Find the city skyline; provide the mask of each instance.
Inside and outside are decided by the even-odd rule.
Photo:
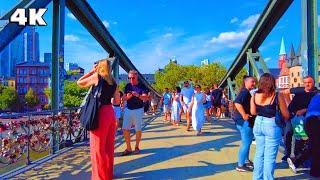
[[[208,0],[200,1],[191,1],[178,8],[181,4],[177,0],[171,1],[164,0],[155,2],[150,2],[146,1],[135,3],[125,0],[119,1],[109,1],[108,4],[111,7],[123,6],[119,9],[109,8],[107,14],[104,10],[103,1],[99,0],[89,0],[89,3],[128,56],[142,73],[152,73],[159,68],[162,68],[170,58],[175,57],[182,65],[193,64],[200,65],[201,59],[208,59],[214,62],[221,61],[227,69],[239,51],[242,45],[267,2],[266,0],[248,1],[244,3],[237,1],[231,1],[231,6],[226,3],[220,2],[213,3]],[[82,26],[68,10],[66,10],[65,47],[65,62],[76,62],[87,71],[91,68],[95,60],[106,57],[107,53],[100,46]],[[292,42],[296,48],[299,44],[301,31],[300,26],[301,17],[300,1],[294,1],[288,10],[280,20],[259,49],[270,67],[275,67],[278,54],[277,49],[280,45],[281,37],[285,38],[287,50]],[[41,42],[51,42],[52,6],[52,2],[48,7],[48,11],[44,17],[48,23],[48,27],[37,27],[40,34]],[[51,43],[40,43],[40,50],[42,58],[44,52],[51,52]],[[0,10],[4,12],[14,5],[17,1],[12,0],[1,5]],[[142,22],[134,21],[138,18],[144,19]],[[228,9],[227,13],[225,13],[225,9]]]

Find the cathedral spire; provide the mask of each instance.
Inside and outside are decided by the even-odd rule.
[[[285,45],[284,42],[284,38],[282,37],[280,49],[279,55],[281,56],[282,55],[286,55]]]

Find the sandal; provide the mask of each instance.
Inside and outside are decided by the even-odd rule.
[[[130,151],[126,149],[126,150],[122,152],[120,156],[126,156],[132,154],[132,151]]]
[[[140,149],[137,147],[136,147],[133,153],[134,154],[140,154]]]

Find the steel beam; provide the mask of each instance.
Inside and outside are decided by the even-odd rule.
[[[24,26],[20,26],[16,23],[8,23],[0,32],[0,52],[17,36],[22,32],[25,27]],[[51,1],[51,0],[26,0],[23,1],[17,5],[10,11],[0,18],[3,20],[8,20],[9,18],[12,14],[17,8],[43,8],[47,6]],[[27,10],[26,14],[27,16],[29,12]]]
[[[64,82],[66,74],[66,72],[64,68],[64,45],[65,27],[65,0],[59,0],[59,47],[59,53],[58,57],[59,61],[59,109],[63,108],[64,106],[64,100],[63,102],[64,96]]]
[[[256,76],[258,80],[260,77],[260,75],[257,63],[256,62],[255,58],[252,52],[252,49],[249,49],[247,53],[247,60],[249,64],[249,75],[252,76]]]
[[[117,83],[118,85],[119,81],[119,58],[116,57],[114,61],[112,66],[112,70],[113,76]]]
[[[148,88],[159,96],[161,96],[145,79],[135,66],[133,64],[121,48],[108,31],[94,11],[88,3],[87,1],[79,0],[70,0],[65,2],[68,8],[80,22],[91,34],[110,55],[116,55],[119,59],[119,63],[122,68],[126,71],[132,70],[136,70],[138,72],[139,80],[142,83]]]
[[[234,78],[241,70],[245,66],[246,62],[246,53],[249,48],[252,48],[253,51],[257,51],[259,47],[262,43],[285,12],[294,0],[269,0],[263,12],[260,16],[255,26],[250,33],[241,50],[230,67],[226,74],[220,82],[219,87],[225,87],[227,84],[227,79],[230,77]]]
[[[21,1],[14,6],[14,8],[13,8],[4,15],[0,17],[0,20],[9,20],[11,16],[15,11],[16,9],[21,8],[25,8],[29,4],[33,2],[34,2],[34,0],[32,1],[28,0],[25,0]]]
[[[228,78],[227,80],[229,91],[228,90],[229,94],[229,99],[230,97],[232,101],[234,101],[236,96],[235,92],[235,88],[236,84],[231,78]]]
[[[63,107],[63,93],[64,69],[64,29],[65,7],[65,0],[53,0],[53,15],[54,19],[53,17],[52,42],[52,80],[51,84],[52,88],[52,98],[51,96],[52,107],[53,111]]]
[[[308,75],[310,75],[314,78],[315,82],[315,84],[318,88],[319,84],[318,85],[319,80],[318,67],[319,67],[318,60],[318,24],[317,5],[317,0],[308,0],[307,3],[307,30],[308,50]]]

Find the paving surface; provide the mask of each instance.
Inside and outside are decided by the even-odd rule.
[[[237,163],[237,157],[240,140],[240,136],[236,129],[231,119],[222,119],[217,121],[213,121],[204,125],[202,136],[195,136],[195,132],[186,132],[184,126],[175,127],[163,121],[162,117],[150,118],[143,131],[143,140],[141,144],[141,154],[122,157],[118,156],[126,148],[120,135],[116,144],[115,171],[115,179],[200,179],[252,179],[252,172],[244,172],[240,173],[235,170]],[[14,179],[78,179],[90,179],[91,175],[91,167],[89,153],[89,147],[85,145],[76,148],[55,158],[54,159],[15,177]],[[281,153],[278,153],[275,175],[278,179],[310,179],[306,172],[298,174],[294,174],[290,171],[285,163],[280,163]],[[250,156],[253,161],[255,145],[252,145]],[[134,135],[132,139],[134,143]]]

